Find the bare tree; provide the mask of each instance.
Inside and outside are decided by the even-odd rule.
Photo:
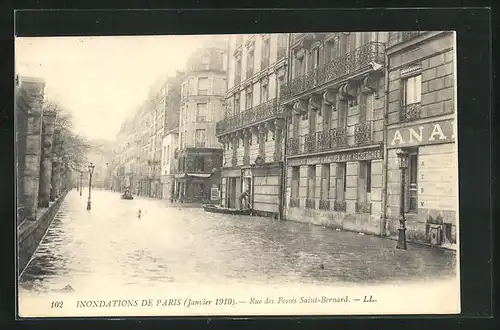
[[[64,159],[70,169],[77,171],[81,171],[85,169],[86,165],[86,157],[88,150],[93,147],[90,142],[86,140],[83,136],[76,134],[72,131],[73,126],[72,115],[59,104],[51,100],[46,100],[44,103],[44,111],[52,111],[56,113],[55,128],[56,133],[53,149],[54,155],[61,157]]]

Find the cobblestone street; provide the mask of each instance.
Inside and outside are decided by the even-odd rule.
[[[76,291],[85,289],[82,283],[87,283],[94,279],[109,279],[116,285],[143,285],[166,282],[183,283],[226,283],[230,282],[279,284],[287,282],[308,284],[377,283],[402,280],[433,279],[443,279],[454,274],[455,257],[453,252],[410,245],[407,252],[395,249],[396,243],[391,240],[288,221],[281,222],[267,218],[235,216],[206,213],[200,208],[167,207],[164,201],[138,198],[131,201],[121,200],[118,193],[94,190],[91,212],[86,210],[86,192],[82,196],[74,189],[68,195],[37,251],[21,278],[20,288],[45,292],[69,288]],[[136,217],[141,208],[142,218]]]

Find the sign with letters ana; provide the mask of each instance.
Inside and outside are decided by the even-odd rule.
[[[287,160],[287,165],[290,166],[311,165],[331,163],[340,162],[359,161],[377,159],[381,159],[383,156],[382,147],[377,147],[376,149],[362,150],[355,150],[340,152],[333,154],[322,155],[314,156],[310,156],[306,158],[293,158]]]
[[[456,132],[456,128],[454,120],[450,119],[448,120],[418,124],[405,127],[388,130],[387,140],[388,148],[397,148],[446,143],[450,143],[455,141]]]

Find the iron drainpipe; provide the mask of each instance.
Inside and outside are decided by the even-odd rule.
[[[383,128],[383,161],[382,184],[382,211],[381,224],[380,233],[382,237],[387,235],[387,197],[388,186],[387,182],[388,172],[388,158],[387,139],[388,109],[389,101],[388,103],[389,87],[389,70],[388,68],[389,64],[387,52],[384,49],[384,59],[385,65],[384,69],[385,73],[384,78],[384,115],[383,119],[384,123]],[[389,34],[386,40],[389,41]]]
[[[280,220],[285,219],[286,200],[286,196],[287,170],[287,161],[286,157],[287,153],[288,127],[288,118],[285,113],[284,137],[283,160],[281,170],[281,181],[280,208]],[[292,61],[291,51],[292,33],[288,33],[288,42],[286,52],[287,59],[286,74],[286,83],[290,83],[291,71],[291,59]]]

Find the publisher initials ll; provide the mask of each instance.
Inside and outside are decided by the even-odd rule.
[[[376,302],[376,300],[373,300],[372,295],[368,296],[364,296],[364,298],[363,302]]]

